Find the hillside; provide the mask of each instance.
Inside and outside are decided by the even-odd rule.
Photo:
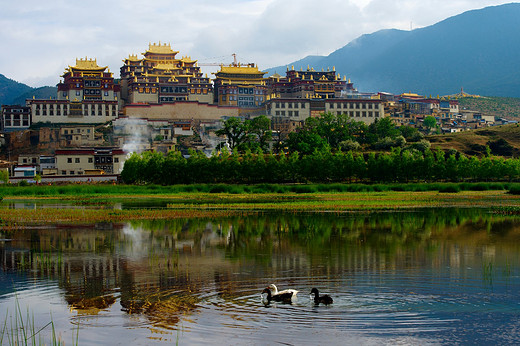
[[[486,144],[493,148],[492,153],[496,155],[505,156],[509,156],[520,157],[520,124],[511,124],[509,125],[498,126],[457,133],[428,136],[427,138],[431,143],[432,150],[439,149],[446,151],[450,149],[454,149],[467,155],[484,155],[486,151]]]
[[[447,94],[458,92],[461,87],[473,94],[512,97],[520,97],[520,70],[517,66],[520,56],[520,35],[516,35],[520,28],[520,4],[514,3],[466,12],[447,19],[431,26],[411,31],[385,30],[362,36],[327,56],[323,57],[310,57],[286,65],[305,69],[309,60],[315,69],[325,68],[335,66],[339,73],[350,78],[360,91],[385,91],[395,93],[411,91],[426,95]],[[269,71],[285,72],[285,66],[269,69]]]
[[[36,98],[37,99],[43,99],[56,98],[57,94],[57,88],[55,87],[45,86],[43,87],[31,89],[15,98],[10,103],[13,104],[25,105],[26,99]]]
[[[0,105],[8,104],[12,104],[13,100],[20,95],[32,90],[32,88],[24,84],[15,81],[8,78],[1,74],[0,75]]]
[[[486,114],[508,119],[514,119],[520,117],[520,98],[494,97],[482,97],[478,98],[468,97],[459,98],[459,104],[461,109],[468,109]]]

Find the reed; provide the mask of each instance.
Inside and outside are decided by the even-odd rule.
[[[27,308],[25,315],[22,311],[18,299],[16,299],[15,308],[13,314],[10,314],[8,309],[6,312],[5,319],[0,331],[0,345],[49,345],[64,345],[64,342],[60,338],[56,331],[52,317],[48,323],[41,327],[37,326],[34,320],[34,317]],[[42,332],[50,327],[50,334],[48,342],[42,335]],[[75,341],[73,335],[73,345],[79,345],[79,328],[78,328]]]

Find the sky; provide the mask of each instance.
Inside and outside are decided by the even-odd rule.
[[[148,48],[149,43],[170,43],[173,49],[179,52],[178,57],[187,55],[203,64],[219,63],[228,64],[233,61],[233,52],[240,63],[256,63],[261,70],[276,66],[285,65],[309,55],[327,55],[360,36],[384,29],[410,30],[432,25],[447,18],[469,10],[508,3],[512,1],[488,0],[258,0],[139,0],[92,0],[88,1],[70,0],[0,0],[0,74],[33,87],[56,85],[67,67],[76,63],[76,58],[96,58],[99,66],[108,66],[117,78],[124,59],[131,54],[142,55]],[[209,74],[218,70],[218,66],[203,66],[203,71]]]

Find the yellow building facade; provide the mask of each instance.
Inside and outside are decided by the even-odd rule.
[[[238,64],[233,64],[229,66],[221,66],[219,71],[215,73],[214,84],[214,99],[215,103],[221,106],[229,106],[243,108],[253,108],[261,106],[265,102],[267,91],[266,81],[263,76],[267,73],[261,71],[253,64],[242,65]]]
[[[187,56],[180,58],[176,57],[179,52],[172,49],[170,44],[149,44],[148,50],[142,54],[143,58],[139,59],[137,55],[131,55],[123,60],[124,64],[121,68],[121,94],[125,104],[166,104],[181,101],[195,101],[203,103],[213,103],[213,90],[210,79],[202,74],[196,61]]]

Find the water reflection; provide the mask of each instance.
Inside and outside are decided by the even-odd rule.
[[[84,329],[80,332],[82,344],[96,343],[104,333],[115,333],[120,340],[144,340],[158,342],[181,340],[197,344],[209,337],[216,342],[238,335],[245,338],[238,343],[258,342],[319,343],[323,334],[333,342],[344,342],[345,333],[349,333],[350,342],[408,342],[417,343],[472,342],[477,337],[503,341],[506,334],[497,335],[497,323],[504,334],[518,322],[519,304],[520,223],[518,219],[494,216],[483,210],[461,210],[447,209],[396,213],[324,215],[270,214],[245,218],[228,218],[216,220],[156,220],[116,224],[62,225],[52,228],[17,231],[0,236],[11,240],[0,245],[2,276],[0,280],[0,307],[12,304],[14,299],[31,302],[45,294],[63,298],[61,306],[71,308],[70,312],[52,312],[64,320],[63,329],[73,329],[65,321],[80,318]],[[260,302],[260,293],[269,283],[276,283],[280,289],[292,287],[300,290],[298,301],[291,305],[272,304],[265,308]],[[334,297],[332,307],[314,307],[307,298],[313,286]],[[277,320],[290,318],[290,326],[279,326]],[[466,331],[477,327],[476,335]],[[264,334],[267,329],[274,333]]]

